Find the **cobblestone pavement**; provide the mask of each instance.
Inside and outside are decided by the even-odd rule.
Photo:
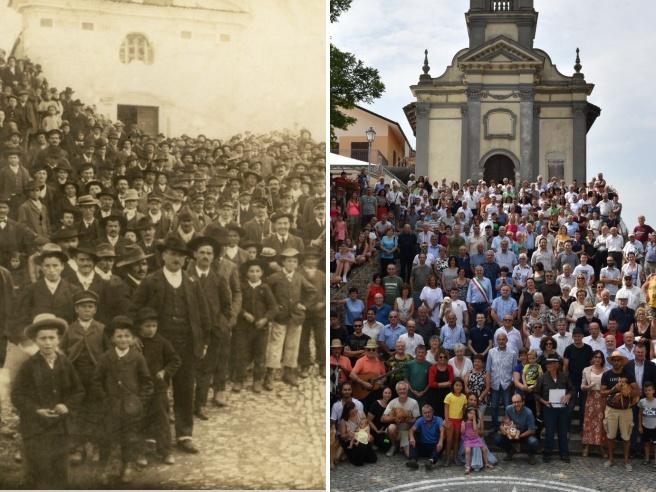
[[[528,492],[548,490],[588,492],[593,491],[616,492],[648,492],[656,491],[655,471],[653,467],[641,465],[641,460],[632,460],[633,472],[627,472],[618,464],[608,469],[603,468],[603,460],[597,457],[583,458],[573,456],[570,464],[561,463],[557,458],[549,464],[543,464],[539,458],[534,466],[529,466],[525,457],[517,454],[511,463],[501,461],[493,471],[474,472],[468,478],[464,474],[464,466],[438,467],[431,471],[425,471],[422,465],[416,472],[405,467],[403,458],[398,455],[389,458],[379,453],[377,464],[354,467],[348,463],[341,463],[330,474],[331,491],[338,492],[374,490],[407,492],[416,490],[454,492]]]
[[[298,390],[292,390],[282,382],[276,382],[274,391],[257,395],[247,390],[238,394],[230,393],[229,407],[220,409],[208,407],[209,421],[195,420],[194,441],[201,450],[201,454],[191,455],[175,451],[176,465],[167,466],[153,460],[148,467],[136,473],[130,488],[195,489],[323,489],[325,485],[325,379],[319,377],[314,367],[310,378],[301,379]],[[20,488],[21,466],[12,459],[19,447],[19,442],[4,434],[0,439],[0,488]],[[92,465],[83,465],[71,469],[71,488],[98,488],[98,469]],[[121,483],[112,483],[111,488],[121,488]]]

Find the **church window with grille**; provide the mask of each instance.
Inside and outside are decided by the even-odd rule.
[[[121,45],[119,54],[121,63],[128,64],[134,61],[140,61],[148,65],[152,64],[154,57],[152,46],[144,34],[139,33],[129,33],[126,37]]]

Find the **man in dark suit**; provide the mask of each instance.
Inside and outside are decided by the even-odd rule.
[[[79,290],[92,291],[98,296],[96,320],[107,326],[113,317],[119,314],[119,312],[114,312],[115,306],[113,302],[115,294],[110,290],[110,286],[108,281],[102,279],[95,271],[95,267],[99,259],[95,249],[80,247],[76,248],[71,248],[70,254],[74,259],[78,269],[67,280],[75,287]]]
[[[10,210],[10,202],[9,198],[0,196],[0,262],[7,265],[12,252],[21,251],[29,251],[36,236],[33,231],[9,217]]]
[[[290,233],[290,229],[292,224],[292,216],[289,214],[276,212],[271,217],[272,228],[274,232],[269,236],[263,239],[262,246],[272,248],[279,255],[284,249],[294,249],[301,253],[304,251],[304,246],[303,239]]]
[[[99,205],[98,201],[90,195],[83,195],[78,198],[77,206],[81,211],[81,220],[76,224],[76,228],[79,235],[80,245],[88,247],[93,247],[97,244],[101,234],[100,231],[100,226],[95,214]]]
[[[162,239],[171,231],[171,220],[162,213],[162,197],[154,192],[148,195],[147,201],[148,211],[146,216],[155,227],[155,238]]]
[[[178,447],[185,452],[196,453],[200,450],[192,443],[195,369],[199,361],[206,354],[211,324],[209,310],[199,282],[192,281],[182,270],[186,258],[190,253],[185,243],[178,238],[168,237],[158,248],[164,265],[162,269],[150,275],[140,283],[134,295],[131,311],[133,316],[143,307],[153,308],[159,315],[158,324],[161,335],[169,340],[182,359],[182,363],[172,380],[173,390],[176,434]]]
[[[124,250],[123,254],[116,263],[117,270],[121,279],[121,283],[114,293],[116,298],[115,302],[120,312],[128,312],[131,305],[134,294],[140,284],[151,271],[149,268],[149,260],[154,255],[145,253],[139,245],[128,245]]]
[[[198,282],[207,302],[210,311],[211,325],[210,339],[208,349],[199,366],[196,378],[197,385],[195,395],[195,415],[202,420],[208,420],[204,407],[207,403],[209,389],[212,382],[214,393],[214,400],[218,405],[226,399],[217,397],[219,393],[224,393],[226,384],[230,351],[231,328],[229,324],[231,313],[232,296],[226,278],[218,275],[212,267],[213,260],[220,255],[220,244],[212,238],[205,236],[198,236],[189,243],[189,248],[193,254],[195,260],[187,271],[191,280]]]
[[[261,245],[263,239],[271,233],[271,223],[268,217],[267,210],[267,206],[265,200],[254,200],[251,206],[253,211],[254,217],[246,222],[239,222],[241,223],[245,233],[244,239]]]
[[[307,307],[317,301],[317,288],[298,270],[300,254],[298,250],[287,248],[280,253],[282,266],[281,271],[274,273],[267,281],[278,303],[278,311],[272,322],[267,351],[266,363],[267,371],[265,377],[264,388],[270,392],[273,388],[273,371],[283,366],[283,381],[292,386],[297,386],[297,369],[301,330]]]
[[[121,254],[128,243],[126,239],[122,235],[126,228],[126,220],[124,216],[115,214],[113,214],[100,220],[99,223],[101,232],[97,242],[100,243],[108,243],[113,247],[117,254]]]

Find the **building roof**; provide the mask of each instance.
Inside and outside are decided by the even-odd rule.
[[[410,152],[414,151],[414,150],[403,130],[399,123],[377,113],[365,108],[361,106],[355,105],[355,108],[359,109],[376,117],[386,121],[397,128],[403,137],[410,150]]]

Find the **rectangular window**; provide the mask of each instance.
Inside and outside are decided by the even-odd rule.
[[[93,31],[94,29],[94,24],[91,22],[82,22],[82,26],[81,24],[82,30]]]
[[[368,142],[351,142],[351,158],[362,161],[368,162],[368,149],[369,145]]]
[[[40,26],[43,27],[53,27],[53,19],[47,18],[41,18],[40,21]]]
[[[184,39],[191,39],[192,37],[192,33],[189,31],[182,31],[181,34],[181,38]]]

